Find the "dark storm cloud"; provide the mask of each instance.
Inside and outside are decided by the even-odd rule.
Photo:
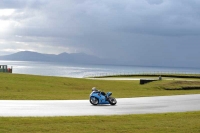
[[[124,1],[120,0],[58,0],[54,1],[44,0],[4,0],[0,2],[0,9],[10,8],[15,9],[15,13],[10,16],[0,16],[0,20],[10,20],[14,21],[10,26],[12,30],[9,35],[22,36],[22,37],[9,37],[15,41],[31,43],[27,45],[37,50],[36,45],[38,43],[45,48],[45,46],[51,46],[56,53],[65,51],[56,50],[56,47],[64,47],[68,49],[66,52],[75,52],[73,51],[85,52],[103,57],[108,57],[118,59],[122,61],[140,65],[166,65],[177,66],[187,64],[198,66],[200,66],[199,61],[194,59],[199,55],[198,50],[200,47],[199,43],[200,29],[200,1],[196,0],[164,0],[128,0]],[[38,47],[38,51],[42,52],[44,50]],[[189,63],[184,63],[186,58]]]
[[[109,31],[114,32],[124,32],[131,33],[163,35],[184,35],[199,34],[199,9],[194,10],[192,5],[197,3],[187,2],[182,1],[176,2],[170,1],[164,2],[161,0],[149,0],[137,2],[138,1],[118,1],[110,0],[109,2],[105,1],[89,0],[79,1],[81,0],[76,0],[74,1],[52,1],[48,3],[38,11],[31,9],[25,9],[26,13],[25,14],[30,17],[30,21],[26,21],[29,29],[27,29],[29,33],[31,32],[35,34],[39,33],[39,29],[45,32],[44,36],[48,35],[48,33],[55,37],[56,33],[59,36],[64,36],[70,34],[74,35],[78,35],[94,33],[100,33]],[[34,1],[30,1],[32,4],[23,4],[26,5],[41,5],[39,4],[33,4]],[[152,5],[153,2],[157,5]],[[38,1],[35,3],[39,3]]]

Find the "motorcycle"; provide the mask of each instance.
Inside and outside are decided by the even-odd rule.
[[[93,86],[92,91],[90,95],[90,102],[92,105],[105,104],[115,105],[117,102],[117,100],[113,97],[111,97],[112,93],[113,92],[108,92],[106,93],[96,89],[96,87],[95,89]]]

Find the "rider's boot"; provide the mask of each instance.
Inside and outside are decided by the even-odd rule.
[[[108,100],[108,96],[106,94],[105,99]]]

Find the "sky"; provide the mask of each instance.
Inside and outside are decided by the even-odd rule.
[[[190,67],[200,67],[200,43],[200,0],[0,0],[0,55],[6,55],[22,51],[33,51],[41,53],[54,54],[58,54],[63,52],[72,53],[84,53],[97,56],[101,58],[107,58],[119,60],[123,65],[131,64],[131,65],[154,66]]]

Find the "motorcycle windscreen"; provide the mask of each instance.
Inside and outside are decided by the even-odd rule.
[[[112,94],[112,92],[108,92],[107,95],[107,96],[111,96]]]

